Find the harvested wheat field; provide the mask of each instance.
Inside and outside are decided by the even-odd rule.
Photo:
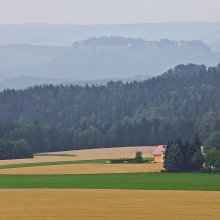
[[[64,189],[60,190],[56,189],[52,190],[44,189],[28,189],[26,190],[0,190],[0,219],[5,220],[15,220],[19,219],[26,220],[78,220],[91,220],[106,219],[111,220],[144,219],[142,220],[150,219],[165,220],[163,219],[175,220],[183,220],[181,219],[194,220],[211,220],[220,219],[220,192],[205,192],[183,191],[146,191],[114,190],[76,190]]]
[[[92,149],[84,150],[68,151],[64,152],[60,152],[60,153],[75,154],[81,160],[103,159],[110,159],[129,158],[134,158],[137,151],[141,151],[143,153],[143,157],[152,157],[152,153],[155,149],[157,147],[153,146],[145,146],[141,147],[126,147],[108,148]],[[50,153],[53,154],[55,153]]]
[[[148,158],[148,157],[152,157],[152,152],[154,151],[155,147],[156,146],[145,146],[141,147],[130,147],[108,148],[95,149],[83,150],[77,150],[71,151],[59,152],[47,153],[51,155],[54,154],[66,154],[77,155],[72,157],[66,156],[36,156],[33,158],[27,159],[5,160],[0,160],[0,165],[17,164],[31,163],[52,162],[62,161],[81,160],[85,160],[106,159],[111,159],[130,158],[134,158],[137,151],[139,151],[143,152],[143,157]]]
[[[159,172],[162,168],[163,165],[159,163],[149,163],[145,164],[70,164],[62,165],[44,166],[26,167],[18,168],[2,169],[0,170],[0,174],[29,174],[27,175],[36,174],[94,174],[115,173],[131,173],[152,172]]]

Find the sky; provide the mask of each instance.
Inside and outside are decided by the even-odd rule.
[[[0,0],[0,24],[32,23],[69,24],[78,24],[82,25],[97,24],[119,24],[142,23],[167,22],[220,22],[220,0]]]

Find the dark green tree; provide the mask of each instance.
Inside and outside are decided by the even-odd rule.
[[[200,152],[201,154],[201,142],[198,134],[197,131],[194,135],[192,143],[189,146],[188,144],[187,150],[186,152],[184,162],[185,160],[185,168],[187,171],[191,171],[198,170],[198,168],[195,164],[194,162],[193,164],[193,157],[196,152]]]
[[[196,169],[197,170],[199,171],[203,166],[205,162],[205,158],[201,151],[202,150],[198,151],[193,155],[192,161]]]
[[[206,150],[205,155],[205,167],[209,169],[209,170],[218,171],[220,170],[220,150],[216,150],[215,148],[211,148],[211,149]]]
[[[169,151],[172,145],[173,145],[173,141],[169,141],[166,147],[164,155],[164,162],[163,166],[167,171],[167,167],[168,159]]]
[[[0,160],[13,159],[14,159],[32,158],[33,154],[30,147],[26,141],[24,140],[12,141],[8,140],[0,139]]]
[[[135,162],[138,163],[143,163],[143,161],[142,152],[138,151],[137,153],[136,151]]]
[[[179,172],[183,171],[184,167],[183,160],[183,156],[181,151],[178,145],[176,144],[172,144],[170,147],[168,155],[167,154],[166,168],[168,172]]]
[[[220,150],[220,130],[219,130],[215,132],[214,132],[208,140],[207,143],[208,141],[207,145],[212,148],[215,148]]]
[[[201,151],[201,143],[200,138],[198,133],[197,131],[194,135],[192,143],[192,147],[195,152],[200,151]]]

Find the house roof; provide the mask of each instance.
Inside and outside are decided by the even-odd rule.
[[[157,148],[153,151],[152,155],[156,156],[160,156],[161,154],[165,152],[166,145],[161,145],[157,146]]]

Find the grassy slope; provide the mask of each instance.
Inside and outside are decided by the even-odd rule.
[[[187,190],[210,191],[220,191],[220,174],[190,173],[175,173],[171,174],[161,173],[140,173],[138,174],[107,174],[85,175],[0,175],[0,188],[73,188],[96,189],[132,189],[155,190]]]

